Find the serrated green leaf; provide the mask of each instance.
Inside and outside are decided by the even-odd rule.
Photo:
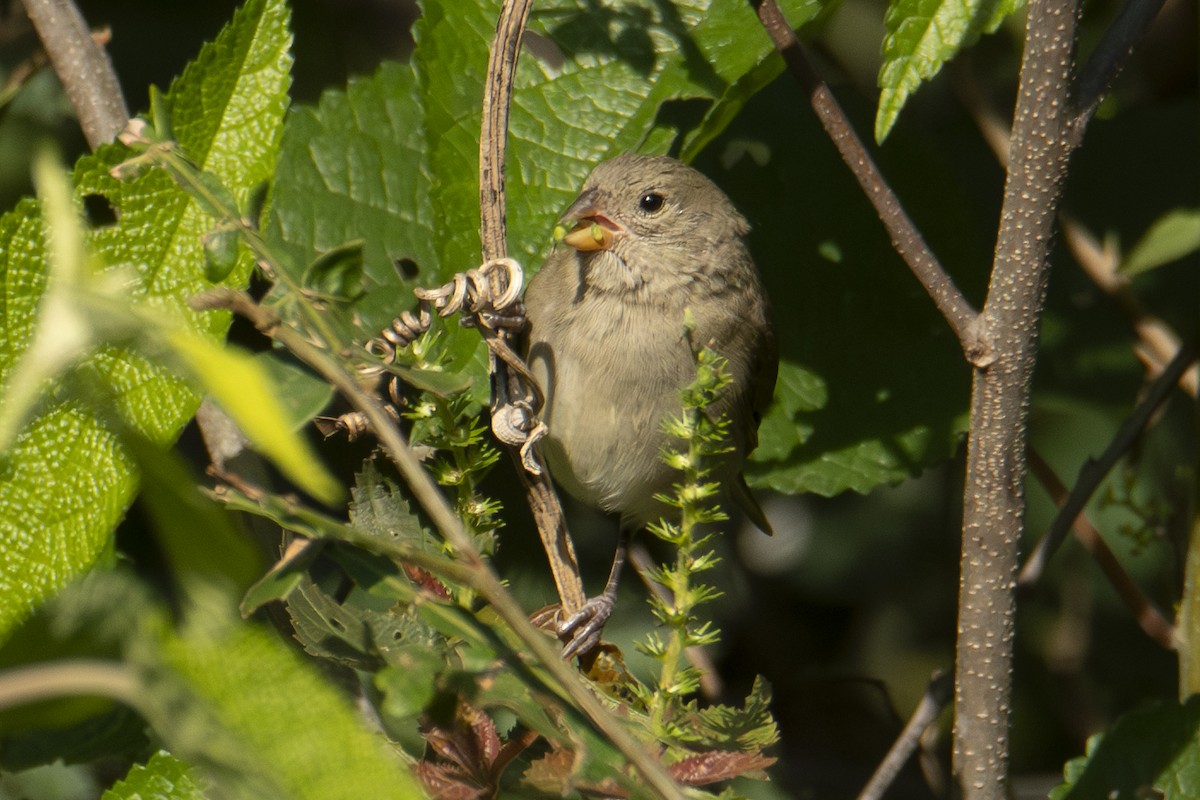
[[[110,534],[132,496],[136,483],[133,465],[111,431],[78,402],[54,400],[22,432],[0,475],[0,639],[42,599],[90,567],[109,543]],[[252,0],[172,85],[166,99],[175,133],[187,153],[241,197],[273,174],[276,143],[286,102],[290,68],[288,14],[283,0]],[[123,146],[109,145],[76,163],[76,194],[103,196],[118,212],[118,223],[90,232],[89,247],[108,264],[133,275],[127,294],[214,338],[223,336],[230,320],[227,314],[199,314],[187,308],[186,299],[207,286],[201,237],[211,223],[166,174],[152,170],[125,184],[110,176],[109,169],[129,155]],[[7,288],[0,314],[0,380],[4,379],[28,346],[46,284],[45,251],[38,207],[25,201],[0,220],[0,280]],[[194,411],[198,400],[184,382],[126,350],[104,347],[87,361],[87,372],[102,380],[128,424],[156,442],[170,442]],[[228,279],[231,285],[244,285],[252,264],[244,257]]]
[[[364,271],[372,289],[360,307],[367,330],[373,333],[387,324],[402,309],[412,305],[411,285],[401,285],[393,265],[400,258],[412,259],[418,269],[417,282],[437,285],[442,279],[435,260],[430,182],[423,172],[423,113],[417,99],[415,78],[407,65],[388,63],[369,78],[353,78],[344,91],[327,91],[315,108],[298,108],[290,115],[281,142],[280,166],[267,230],[293,254],[295,263],[306,264],[319,254],[354,240],[363,240]]]
[[[356,484],[352,491],[352,500],[349,510],[349,516],[352,524],[366,533],[385,538],[413,543],[426,547],[438,547],[437,541],[423,525],[420,520],[413,512],[398,483],[380,473],[373,460],[367,460],[363,469],[356,477]]]
[[[1119,268],[1122,273],[1132,276],[1175,261],[1200,250],[1200,209],[1176,209],[1159,218],[1123,259]]]
[[[945,63],[976,42],[982,34],[994,32],[1005,18],[1024,5],[1022,0],[890,0],[885,17],[887,32],[883,44],[883,60],[878,79],[881,91],[875,123],[875,138],[880,144],[886,138],[908,97],[920,84],[936,75]]]
[[[1165,800],[1183,800],[1200,796],[1200,696],[1193,696],[1184,703],[1158,703],[1126,715],[1120,719],[1107,731],[1088,740],[1086,755],[1069,761],[1064,768],[1065,781],[1050,792],[1049,800],[1083,800],[1093,798],[1136,798],[1148,796],[1161,797]]]
[[[161,680],[174,685],[170,692],[163,685],[145,699],[151,721],[174,753],[201,768],[229,795],[242,798],[286,797],[298,800],[332,800],[380,796],[424,797],[416,781],[387,748],[382,739],[366,728],[351,705],[319,672],[273,635],[252,625],[235,623],[231,608],[227,616],[224,610],[203,612],[181,636],[166,634],[158,659],[164,668]]]
[[[136,764],[130,769],[125,778],[117,782],[102,795],[101,800],[206,800],[202,778],[190,766],[164,751],[158,751],[144,764]]]

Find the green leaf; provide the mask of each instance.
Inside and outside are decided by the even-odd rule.
[[[1088,740],[1086,756],[1070,760],[1064,768],[1065,781],[1050,792],[1049,800],[1083,800],[1087,798],[1111,798],[1123,800],[1150,796],[1178,800],[1200,796],[1200,696],[1193,696],[1183,704],[1161,702],[1125,715],[1107,731]]]
[[[164,332],[173,351],[199,379],[207,392],[237,424],[256,449],[273,461],[289,479],[318,499],[331,506],[343,496],[342,485],[325,468],[307,441],[293,431],[287,411],[268,374],[253,356],[230,347],[219,345],[206,338],[181,330]]]
[[[304,368],[282,359],[276,352],[266,352],[253,355],[259,367],[268,377],[283,408],[284,422],[293,430],[300,430],[326,407],[333,398],[334,391],[331,385]]]
[[[380,796],[423,797],[419,786],[377,735],[367,729],[349,702],[315,668],[271,634],[252,625],[238,623],[223,609],[194,610],[192,624],[179,636],[167,633],[159,657],[164,668],[161,680],[175,686],[169,691],[162,685],[146,699],[151,721],[175,754],[200,767],[229,794],[236,797],[285,797],[297,800],[334,800]]]
[[[364,463],[363,469],[356,477],[356,484],[352,491],[352,500],[349,510],[349,517],[352,524],[364,532],[383,538],[415,544],[424,548],[435,549],[439,547],[439,542],[421,523],[420,519],[414,514],[399,485],[396,481],[382,474],[372,459]]]
[[[881,91],[875,123],[875,138],[880,144],[886,138],[909,96],[923,82],[935,76],[946,62],[977,41],[982,34],[994,32],[1003,20],[1023,5],[1022,0],[968,0],[962,3],[951,0],[890,0],[885,17],[885,25],[888,32],[883,43],[883,62],[877,79]]]
[[[1135,275],[1175,261],[1200,250],[1200,209],[1175,209],[1157,220],[1128,253],[1120,265],[1120,271],[1129,276]]]
[[[136,478],[131,460],[98,415],[77,401],[48,398],[36,417],[24,429],[0,471],[0,641],[39,602],[91,566],[110,543],[111,533],[135,491]],[[284,0],[252,0],[172,85],[166,99],[176,136],[188,154],[241,198],[273,174],[275,147],[286,103],[290,69],[288,15]],[[202,236],[212,224],[166,174],[152,170],[127,183],[113,178],[108,170],[130,154],[121,145],[109,145],[78,161],[74,172],[78,196],[100,195],[119,211],[117,223],[89,233],[89,248],[128,280],[127,295],[191,326],[197,332],[216,339],[224,335],[230,320],[227,314],[200,314],[187,308],[187,299],[207,286]],[[0,318],[0,381],[4,381],[29,346],[46,286],[46,254],[39,207],[28,200],[0,219],[0,280],[8,287]],[[126,350],[103,346],[85,365],[87,375],[101,380],[128,424],[160,444],[172,440],[194,411],[199,400],[182,380]],[[229,285],[245,285],[252,263],[244,256],[228,278]]]
[[[165,751],[158,751],[144,764],[136,764],[130,769],[125,778],[115,784],[102,795],[101,800],[206,800],[202,779],[191,767]]]
[[[363,288],[363,243],[359,241],[352,241],[322,253],[306,268],[302,281],[303,286],[318,293],[345,300],[352,300],[361,295]]]

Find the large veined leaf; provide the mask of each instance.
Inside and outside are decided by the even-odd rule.
[[[875,139],[880,143],[887,136],[910,94],[940,71],[943,65],[964,49],[975,43],[982,34],[994,32],[1004,19],[1023,5],[1023,0],[970,0],[963,2],[952,0],[890,0],[884,23],[888,32],[883,44],[883,61],[877,82],[881,90],[875,124]]]
[[[1194,696],[1183,704],[1160,703],[1132,712],[1119,720],[1107,731],[1088,740],[1086,755],[1068,762],[1064,769],[1064,783],[1050,791],[1050,800],[1071,800],[1100,797],[1117,798],[1150,796],[1173,800],[1195,797],[1200,790],[1200,698]]]
[[[131,461],[95,408],[77,399],[51,397],[21,433],[0,468],[0,639],[38,602],[95,563],[136,489],[136,475]],[[290,69],[288,11],[282,0],[251,0],[172,85],[166,99],[176,137],[190,157],[228,186],[239,200],[271,176],[287,93]],[[91,232],[89,249],[125,278],[131,297],[213,339],[223,336],[229,321],[227,314],[197,314],[186,307],[187,298],[212,285],[204,279],[205,258],[201,238],[212,223],[164,172],[150,171],[127,183],[111,177],[108,169],[130,155],[124,147],[113,144],[81,159],[74,170],[78,194],[104,198],[117,212],[117,222]],[[105,346],[88,359],[80,376],[117,405],[125,423],[157,443],[170,441],[192,414],[199,399],[181,380],[125,349]],[[46,284],[46,252],[40,208],[26,200],[0,220],[0,280],[5,288],[0,311],[0,381],[6,381],[29,345]],[[253,264],[243,256],[225,283],[243,286]]]

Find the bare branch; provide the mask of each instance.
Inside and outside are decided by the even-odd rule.
[[[1082,136],[1082,130],[1095,112],[1112,82],[1120,72],[1133,48],[1163,6],[1165,0],[1128,0],[1125,4],[1081,71],[1075,88],[1073,102],[1076,114],[1073,125]]]
[[[931,678],[925,693],[906,725],[869,781],[859,794],[857,800],[879,800],[891,785],[907,761],[919,747],[924,731],[933,724],[949,703],[953,695],[953,683],[949,672],[937,671]]]
[[[987,342],[980,339],[976,325],[978,315],[932,252],[874,162],[829,88],[808,62],[794,33],[774,0],[750,0],[766,30],[794,76],[808,96],[811,104],[821,123],[875,209],[891,238],[893,245],[930,296],[955,333],[966,357],[974,365],[989,359]]]
[[[523,33],[532,0],[506,0],[500,14],[490,54],[483,101],[480,148],[481,241],[485,260],[501,259],[507,256],[506,231],[505,158],[513,81]],[[526,493],[556,582],[564,619],[578,612],[587,601],[573,545],[568,534],[560,502],[554,490],[544,458],[534,449],[535,470],[526,469],[517,446],[509,448]],[[489,361],[493,390],[493,421],[499,416],[499,409],[513,398],[521,398],[528,402],[541,394],[525,385],[519,375],[497,356],[497,347],[508,347],[510,335],[500,330],[496,347],[489,338]]]
[[[128,122],[129,113],[115,73],[106,52],[93,38],[82,15],[70,0],[22,0],[54,68],[68,95],[89,145],[94,150],[102,144],[112,141]]]
[[[1081,512],[1074,520],[1073,529],[1078,540],[1097,562],[1101,569],[1133,613],[1139,625],[1150,638],[1166,649],[1174,650],[1177,646],[1175,627],[1132,580],[1085,513]],[[1029,457],[1032,471],[1060,508],[1070,498],[1066,487],[1036,450],[1030,448]],[[1027,564],[1018,578],[1019,588],[1027,588],[1041,576]]]
[[[1089,460],[1082,466],[1069,496],[1065,498],[1047,532],[1021,569],[1019,580],[1024,584],[1037,582],[1049,559],[1061,544],[1072,524],[1077,525],[1079,515],[1104,478],[1116,463],[1135,443],[1155,412],[1168,397],[1175,385],[1197,356],[1197,348],[1193,342],[1180,348],[1174,359],[1150,386],[1143,399],[1121,426],[1099,459]]]
[[[983,335],[992,345],[995,361],[974,372],[964,511],[956,665],[956,710],[954,734],[954,773],[963,800],[1002,800],[1008,796],[1009,737],[1015,603],[1014,582],[1025,509],[1024,480],[1029,395],[1049,267],[1050,243],[1071,151],[1068,97],[1077,22],[1077,0],[1032,0],[1029,8],[1002,213],[988,297],[982,313]]]

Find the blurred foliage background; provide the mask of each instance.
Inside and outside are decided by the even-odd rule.
[[[726,635],[715,657],[731,696],[744,696],[757,672],[772,682],[783,737],[776,789],[787,796],[845,797],[860,787],[919,698],[933,670],[952,668],[963,462],[961,443],[945,463],[866,494],[764,496],[779,534],[770,540],[748,528],[726,538],[718,623]],[[955,342],[929,303],[924,318],[889,319],[889,298],[922,296],[787,74],[758,96],[698,160],[751,220],[756,252],[795,252],[794,264],[759,260],[772,296],[785,349],[797,362],[853,377],[862,354],[836,346],[840,324],[875,315],[881,339],[893,323],[938,340],[928,357],[959,363]],[[1177,659],[1148,639],[1087,554],[1069,540],[1038,587],[1023,595],[1018,626],[1013,773],[1047,787],[1057,782],[1063,761],[1082,752],[1086,737],[1145,700],[1177,694]],[[1200,208],[1200,106],[1197,102],[1196,0],[1170,0],[1102,108],[1073,164],[1064,210],[1094,237],[1128,251],[1166,208]],[[908,210],[970,299],[984,298],[1004,175],[962,99],[981,95],[1005,117],[1012,102],[1023,15],[1018,15],[915,95],[877,158]],[[1053,274],[1034,394],[1032,441],[1068,485],[1084,460],[1099,453],[1135,402],[1146,372],[1133,350],[1137,338],[1121,305],[1090,281],[1060,244]],[[1167,406],[1142,444],[1120,466],[1087,509],[1127,570],[1169,616],[1178,598],[1196,480],[1197,427],[1192,408],[1178,401]],[[323,91],[410,53],[414,3],[382,0],[294,0],[294,101],[313,104]],[[150,0],[86,0],[78,3],[91,25],[112,27],[109,49],[131,109],[143,108],[150,83],[164,88],[236,8],[230,0],[167,3]],[[865,137],[872,129],[884,5],[878,0],[844,0],[812,36],[817,63]],[[52,137],[70,161],[85,148],[67,102],[50,71],[42,69],[0,112],[0,208],[30,193],[29,162],[37,143]],[[510,512],[498,561],[529,609],[552,601],[545,563],[512,476],[500,468],[489,481]],[[1200,305],[1200,256],[1193,253],[1132,277],[1133,294],[1185,338],[1197,336]],[[570,508],[586,574],[598,585],[611,555],[616,525],[583,509]],[[8,3],[0,29],[0,68],[8,76],[36,51],[36,40],[18,4]],[[629,579],[607,637],[618,642],[639,638],[650,622],[638,583]],[[869,427],[873,416],[904,412],[875,393],[866,374],[859,392],[833,399],[825,413],[850,415]],[[964,424],[970,374],[963,367],[956,382],[913,385],[910,390]],[[1054,509],[1044,490],[1030,480],[1029,546],[1048,525]],[[1115,13],[1116,3],[1100,0],[1085,8],[1084,53]],[[122,549],[147,554],[136,505],[118,537]],[[895,797],[928,796],[914,767],[908,768]],[[331,445],[351,470],[367,446]],[[182,442],[201,452],[192,432]],[[953,442],[954,429],[935,436]]]

